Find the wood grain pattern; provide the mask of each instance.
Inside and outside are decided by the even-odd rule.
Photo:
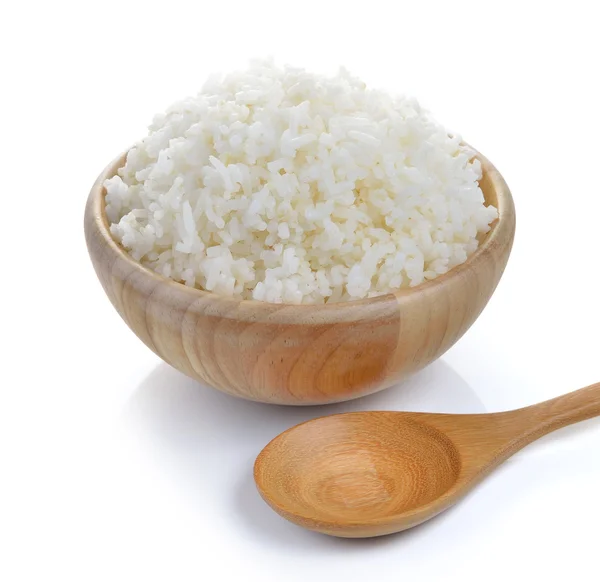
[[[504,460],[537,438],[567,425],[600,415],[600,383],[534,406],[502,413],[465,415],[389,412],[356,412],[323,417],[296,426],[278,436],[265,447],[256,460],[254,474],[258,488],[265,501],[283,517],[303,527],[338,537],[369,537],[394,533],[417,525],[435,516],[455,503]]]
[[[99,176],[90,193],[85,212],[85,231],[88,250],[97,274],[107,295],[123,319],[145,344],[168,363],[191,377],[225,392],[248,399],[279,404],[319,404],[355,398],[390,386],[439,357],[459,339],[475,320],[489,300],[504,270],[512,245],[515,228],[515,211],[509,189],[497,170],[481,155],[484,176],[480,183],[487,201],[499,209],[499,217],[474,254],[464,263],[443,276],[414,288],[375,298],[331,305],[295,306],[229,299],[168,280],[137,263],[111,238],[104,210],[104,180],[113,176],[124,163],[124,154],[112,162]]]

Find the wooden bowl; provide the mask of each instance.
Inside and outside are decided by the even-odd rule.
[[[109,298],[120,315],[141,340],[161,358],[185,374],[224,392],[247,399],[271,403],[301,405],[320,404],[348,400],[386,388],[422,368],[440,356],[460,338],[476,319],[489,300],[503,272],[509,256],[515,232],[515,214],[513,200],[505,181],[489,161],[478,154],[483,167],[483,177],[480,184],[487,202],[498,207],[499,216],[477,250],[466,262],[434,280],[376,298],[326,305],[287,305],[226,298],[206,291],[190,288],[156,274],[131,258],[110,235],[105,210],[103,181],[115,175],[125,160],[125,153],[107,166],[91,189],[85,212],[85,231],[88,250],[97,274]]]

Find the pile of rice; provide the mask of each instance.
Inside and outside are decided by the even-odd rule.
[[[498,211],[486,205],[480,187],[481,167],[472,150],[462,145],[459,136],[449,134],[412,100],[365,88],[365,84],[343,70],[333,77],[314,75],[303,70],[260,61],[252,64],[247,71],[208,81],[199,95],[176,104],[154,119],[148,135],[129,151],[124,168],[106,182],[106,210],[112,234],[137,261],[166,277],[225,296],[279,303],[327,303],[371,297],[432,279],[464,261],[478,247],[477,234],[487,232]]]

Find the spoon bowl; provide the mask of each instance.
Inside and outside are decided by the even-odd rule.
[[[550,431],[600,414],[600,383],[584,389],[528,408],[492,414],[456,415],[381,411],[348,413],[319,418],[293,427],[272,440],[257,457],[254,471],[255,481],[262,496],[268,504],[285,518],[306,528],[341,537],[369,537],[397,532],[422,523],[452,505],[495,467],[522,447]]]
[[[257,465],[257,480],[258,484],[271,483],[268,500],[271,505],[283,509],[290,515],[301,516],[309,522],[334,525],[341,520],[380,527],[400,513],[410,512],[437,499],[454,486],[460,474],[460,455],[453,443],[445,434],[427,425],[397,413],[383,412],[353,413],[329,416],[299,425],[271,443],[262,453],[261,463]]]

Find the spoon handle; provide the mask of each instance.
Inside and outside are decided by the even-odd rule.
[[[521,434],[519,439],[523,446],[549,433],[574,423],[586,420],[600,415],[600,382],[581,389],[538,404],[533,405],[516,411],[522,419],[522,425],[525,429]]]

